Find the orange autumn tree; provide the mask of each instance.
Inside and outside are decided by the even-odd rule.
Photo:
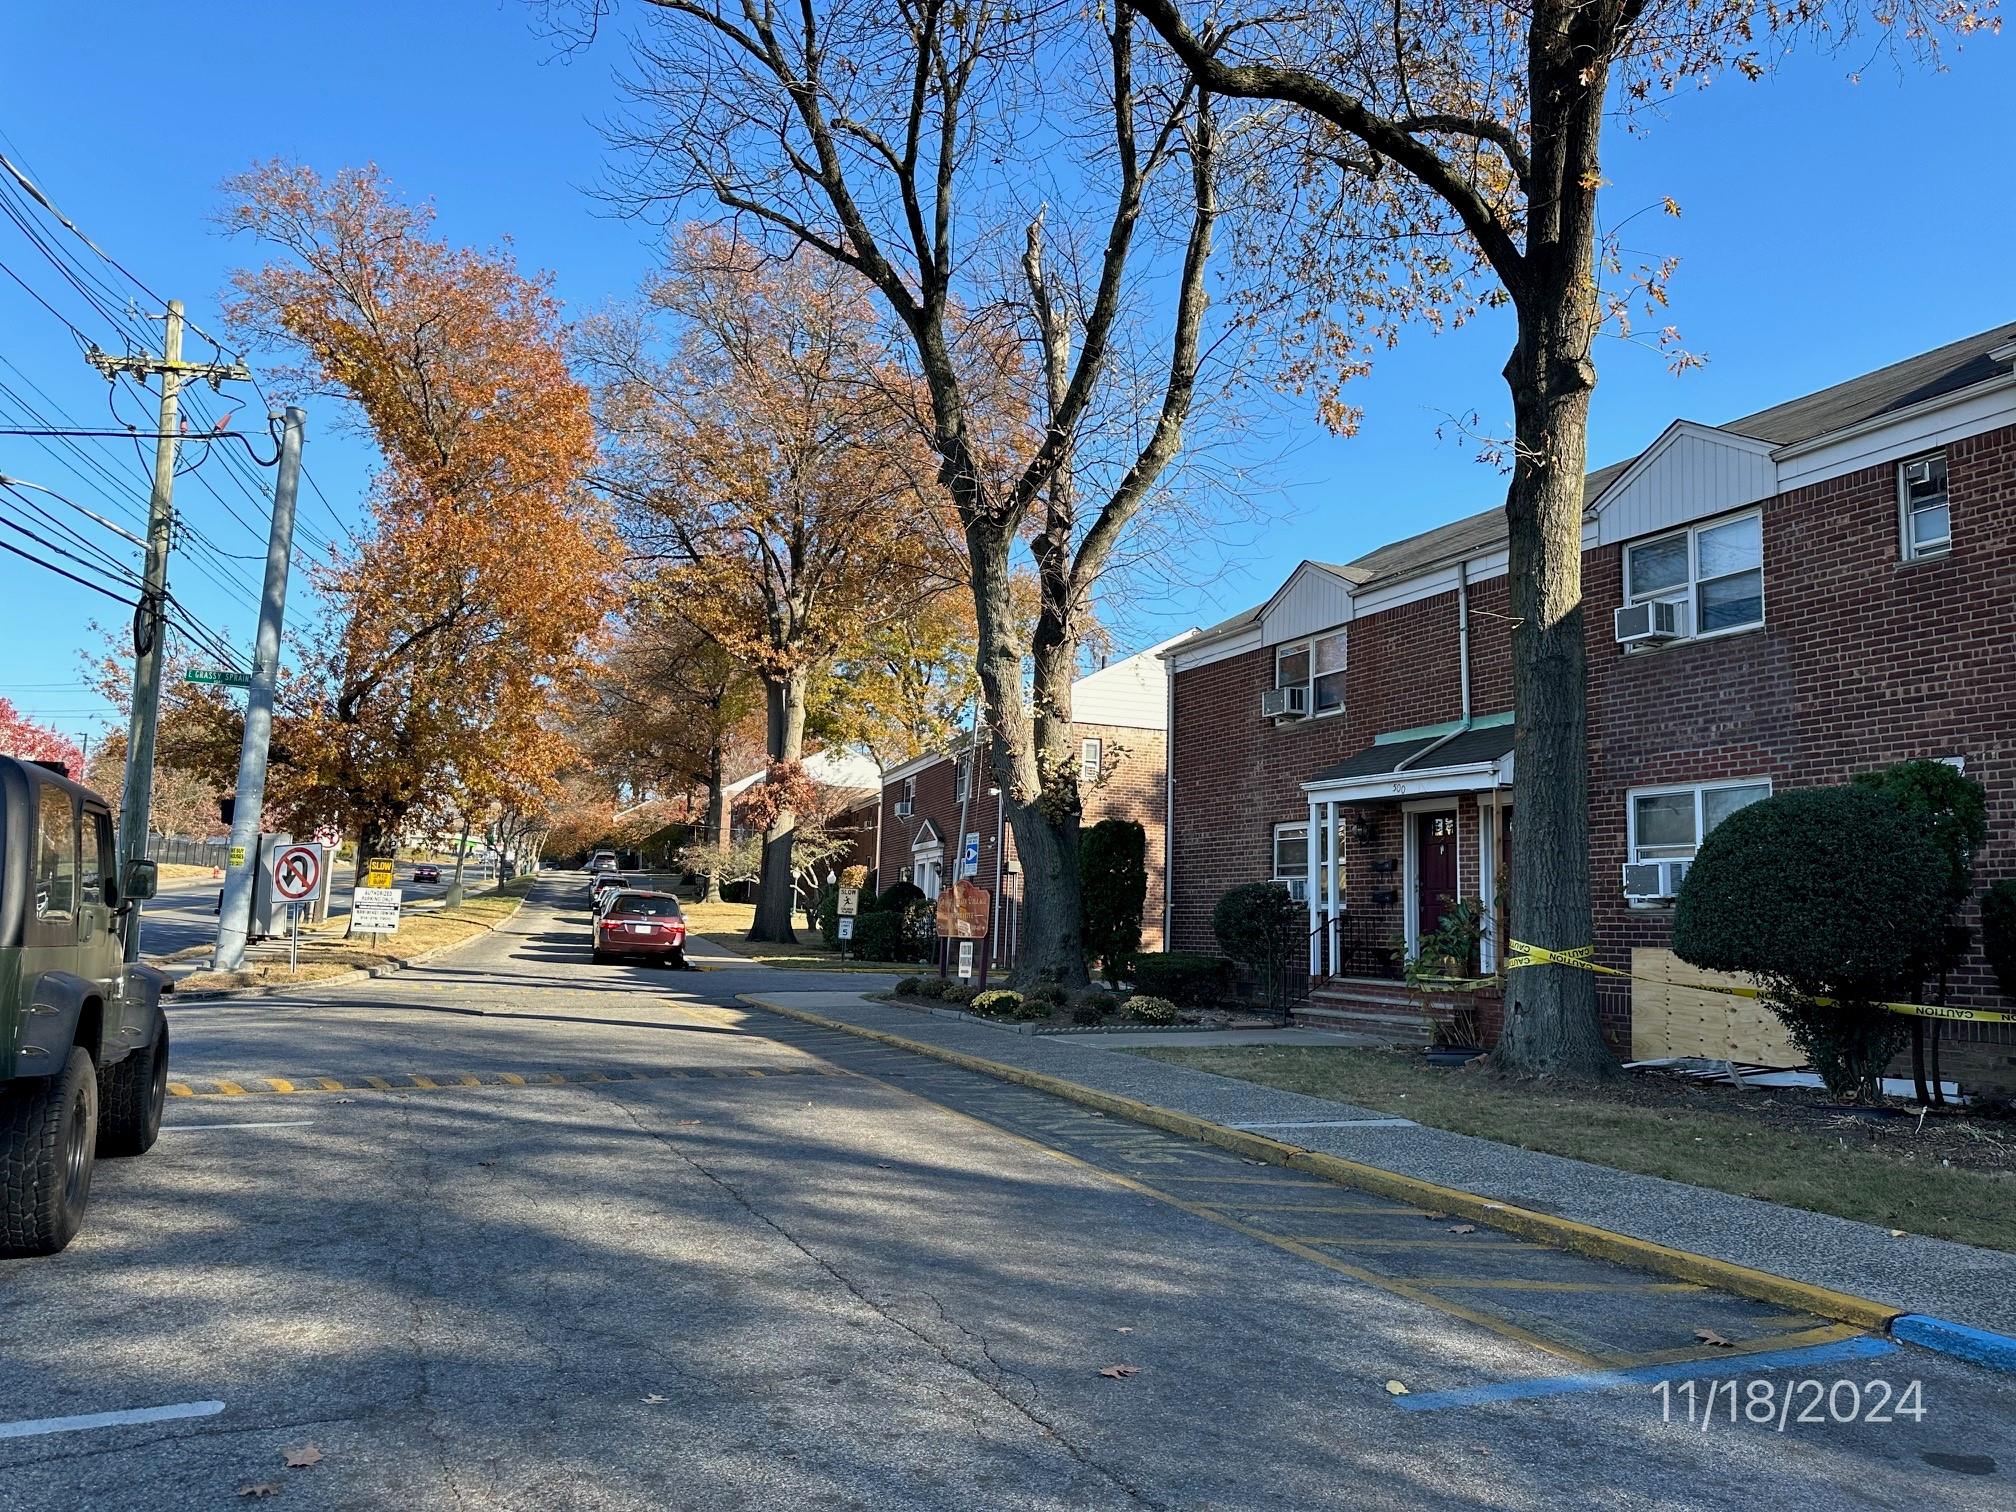
[[[626,529],[637,550],[662,564],[659,589],[677,601],[682,616],[758,676],[765,693],[768,782],[751,800],[764,824],[764,849],[752,939],[793,941],[793,836],[807,797],[802,771],[808,688],[815,670],[962,580],[953,529],[934,499],[936,467],[919,442],[918,395],[885,342],[866,290],[849,271],[812,259],[777,263],[718,231],[692,230],[676,243],[669,272],[651,286],[635,319],[602,323],[584,349],[600,379],[606,486],[625,506]]]
[[[386,854],[407,821],[479,800],[510,809],[538,807],[570,753],[555,716],[558,697],[584,673],[589,644],[612,601],[616,543],[584,481],[594,451],[589,392],[567,369],[559,307],[547,276],[522,274],[506,249],[455,248],[433,235],[433,208],[403,202],[373,167],[322,177],[310,168],[273,161],[228,182],[226,224],[265,245],[273,259],[236,275],[227,309],[236,328],[293,360],[285,379],[296,391],[340,397],[383,459],[373,481],[370,530],[318,572],[328,611],[282,704],[273,760],[295,767],[297,812],[354,829],[365,854]]]

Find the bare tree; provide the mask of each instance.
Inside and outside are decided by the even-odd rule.
[[[1131,14],[919,0],[811,0],[786,12],[758,0],[646,0],[664,19],[638,46],[640,119],[619,136],[638,157],[633,196],[678,205],[710,196],[744,234],[786,255],[816,254],[853,270],[874,289],[910,347],[929,408],[922,420],[965,540],[993,762],[1029,884],[1022,972],[1084,981],[1077,857],[1080,804],[1071,732],[1071,690],[1097,584],[1181,448],[1205,355],[1206,276],[1217,220],[1217,129],[1208,94],[1142,64]],[[1033,632],[1019,634],[1012,589],[1018,543],[1033,555],[1040,596]],[[1145,390],[1128,361],[1154,330],[1156,381]]]

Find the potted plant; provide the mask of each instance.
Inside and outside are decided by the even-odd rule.
[[[1474,1006],[1466,1003],[1459,1007],[1437,1007],[1436,993],[1463,992],[1475,985],[1474,966],[1487,915],[1479,900],[1466,899],[1453,902],[1434,930],[1420,939],[1415,953],[1404,960],[1404,979],[1419,993],[1424,1018],[1430,1037],[1429,1060],[1435,1064],[1463,1064],[1483,1053],[1480,1019]]]

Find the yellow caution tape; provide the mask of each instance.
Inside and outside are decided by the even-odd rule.
[[[1505,970],[1549,964],[1568,966],[1633,980],[1752,999],[1765,997],[1759,988],[1702,983],[1675,983],[1664,979],[1643,977],[1629,971],[1597,964],[1593,959],[1593,945],[1554,950],[1511,939]],[[1993,1023],[2016,1023],[2016,1013],[2002,1013],[1985,1010],[1898,1002],[1885,1002],[1872,1005],[1897,1014],[1964,1022]],[[1825,1005],[1833,1000],[1822,998],[1814,1000]]]

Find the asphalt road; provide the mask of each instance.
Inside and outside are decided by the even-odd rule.
[[[0,1265],[0,1508],[240,1507],[262,1493],[289,1508],[1100,1509],[2010,1507],[2016,1459],[2016,1391],[2007,1377],[1850,1337],[1839,1360],[1774,1369],[1693,1340],[1690,1324],[1713,1324],[1744,1349],[1810,1335],[1810,1320],[1644,1277],[1474,1235],[1050,1098],[739,1005],[740,992],[873,983],[739,968],[702,972],[588,964],[585,893],[562,877],[498,935],[439,965],[302,999],[173,1009],[178,1096],[153,1154],[101,1165],[88,1229],[63,1256]],[[1412,1293],[1401,1282],[1422,1252],[1476,1268],[1474,1306]],[[1755,1424],[1748,1402],[1811,1379],[1823,1405]],[[1603,1378],[1591,1361],[1685,1357],[1629,1379]],[[1713,1422],[1687,1421],[1685,1382],[1724,1393]],[[60,1430],[58,1420],[134,1410],[154,1417]],[[282,1456],[313,1446],[320,1462],[290,1470]],[[1890,1410],[1866,1421],[1883,1379]],[[1746,1404],[1726,1422],[1730,1381]]]
[[[192,946],[212,944],[216,937],[216,906],[222,880],[198,878],[165,882],[156,897],[144,906],[142,917],[142,955],[160,957]],[[411,875],[411,863],[399,862],[395,869],[395,880],[409,902],[440,896],[446,891],[446,884],[414,884]],[[346,863],[338,867],[332,897],[331,916],[347,914],[353,882],[352,868]]]

